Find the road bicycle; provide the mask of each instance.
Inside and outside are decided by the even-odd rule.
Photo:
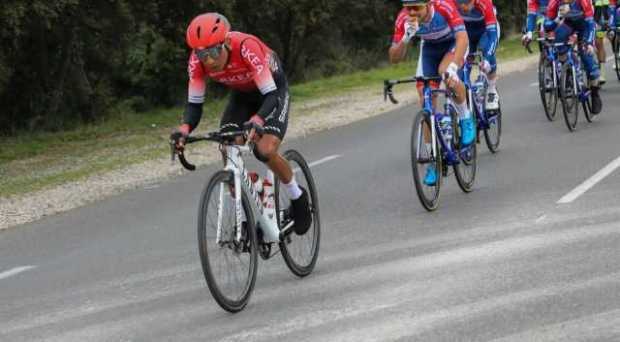
[[[619,34],[620,32],[620,28],[616,28],[612,29],[610,28],[607,32],[608,37],[609,37],[612,44],[612,49],[614,56],[614,68],[618,79],[620,82],[620,38]]]
[[[588,86],[588,79],[585,71],[582,66],[580,57],[577,54],[584,53],[585,45],[582,43],[577,44],[573,41],[569,41],[563,44],[569,47],[565,60],[561,62],[562,67],[561,71],[559,92],[566,124],[570,132],[575,131],[578,120],[579,111],[579,107],[583,108],[585,117],[588,122],[593,122],[595,115],[591,113],[592,105],[591,91]]]
[[[538,67],[538,83],[539,93],[547,119],[554,122],[557,112],[557,106],[559,98],[559,82],[561,74],[561,64],[558,58],[558,47],[565,45],[562,43],[555,43],[553,37],[548,36],[537,39],[540,51],[540,57]],[[533,53],[529,44],[526,47],[529,53]]]
[[[463,67],[464,81],[467,91],[468,104],[472,113],[476,115],[478,138],[481,131],[483,132],[488,149],[494,154],[498,151],[500,143],[502,128],[502,120],[501,103],[497,110],[486,110],[487,94],[489,83],[487,76],[480,69],[483,56],[479,51],[468,56]],[[477,79],[472,83],[471,78],[473,70],[477,68]]]
[[[226,133],[212,132],[202,136],[191,136],[187,138],[186,145],[202,141],[217,142],[225,163],[224,168],[212,175],[201,194],[198,217],[198,245],[202,267],[206,282],[213,297],[223,309],[234,313],[242,310],[248,303],[256,281],[257,263],[258,256],[265,260],[270,259],[280,252],[286,264],[292,273],[300,277],[304,277],[310,274],[314,268],[317,260],[320,242],[320,215],[317,191],[311,172],[303,156],[295,150],[287,150],[283,156],[291,165],[296,175],[296,181],[308,191],[312,221],[311,227],[302,237],[293,232],[294,218],[290,209],[290,199],[286,191],[280,190],[280,181],[269,171],[264,181],[259,175],[246,169],[244,157],[253,152],[254,145],[250,142],[239,146],[233,142],[239,137],[247,138],[247,130]],[[177,151],[171,141],[172,159],[176,154],[181,163],[187,170],[194,171],[197,167],[187,161],[184,151]],[[273,180],[273,196],[264,188],[270,186],[269,179]],[[261,127],[256,127],[258,134],[262,133]]]
[[[417,194],[422,205],[428,211],[435,211],[438,206],[442,178],[448,176],[448,167],[452,165],[459,187],[466,193],[471,192],[475,181],[477,162],[477,153],[476,142],[466,147],[460,145],[461,136],[458,111],[452,101],[453,93],[446,89],[435,89],[431,88],[431,82],[441,83],[442,77],[427,78],[423,77],[414,77],[402,80],[384,80],[384,100],[390,99],[393,104],[398,103],[393,94],[393,87],[398,84],[420,82],[424,84],[423,91],[424,107],[415,117],[411,137],[411,157],[413,176]],[[426,185],[423,181],[423,175],[426,167],[433,164],[438,175],[437,180],[434,185]],[[443,113],[436,110],[432,102],[441,95],[445,100]]]

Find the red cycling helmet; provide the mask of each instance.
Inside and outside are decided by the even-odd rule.
[[[194,18],[187,29],[186,36],[186,42],[191,49],[205,48],[224,43],[226,35],[230,32],[230,25],[228,20],[222,15],[218,13],[213,12],[211,13],[205,13]]]

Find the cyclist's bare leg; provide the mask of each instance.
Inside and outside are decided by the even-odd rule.
[[[266,164],[273,173],[285,184],[290,183],[293,178],[293,173],[289,164],[278,152],[281,142],[281,141],[277,136],[270,134],[264,134],[256,144],[256,147],[261,155],[267,159]]]
[[[599,63],[605,63],[606,61],[606,53],[604,45],[604,37],[602,37],[596,39],[595,43],[597,51],[597,56]]]

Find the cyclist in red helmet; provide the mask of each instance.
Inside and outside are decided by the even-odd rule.
[[[253,128],[248,138],[256,142],[255,154],[258,159],[266,164],[282,182],[291,199],[296,233],[302,235],[310,228],[311,220],[307,191],[297,184],[289,163],[279,154],[278,150],[286,132],[288,122],[290,98],[286,76],[276,53],[255,36],[239,32],[232,31],[228,20],[223,15],[216,13],[205,13],[194,18],[187,29],[186,41],[191,50],[188,67],[189,76],[188,101],[182,123],[170,138],[175,141],[176,149],[183,149],[186,137],[197,127],[202,115],[207,79],[211,79],[232,89],[229,101],[221,119],[220,128],[222,132],[242,130],[246,127],[263,127],[264,135],[257,136]]]

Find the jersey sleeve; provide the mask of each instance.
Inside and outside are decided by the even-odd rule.
[[[393,44],[397,44],[402,41],[406,31],[406,27],[405,26],[408,19],[408,15],[405,10],[402,10],[399,14],[396,20],[394,29],[394,33],[392,38],[392,42]]]
[[[493,5],[492,0],[481,0],[479,1],[478,2],[478,7],[482,14],[483,12],[485,23],[488,30],[491,27],[496,30],[497,20],[495,10]]]
[[[540,6],[540,4],[539,0],[528,0],[527,4],[528,10],[528,14],[537,14],[539,10]]]
[[[438,1],[434,2],[436,11],[445,18],[447,22],[449,27],[455,32],[459,32],[461,31],[466,32],[464,21],[458,11],[454,2],[452,1]]]
[[[271,55],[263,50],[258,42],[254,38],[250,38],[241,43],[241,52],[242,58],[247,67],[254,73],[253,79],[260,92],[264,95],[277,89],[270,67],[269,68]]]
[[[204,103],[206,90],[206,86],[205,73],[200,60],[198,58],[194,52],[192,52],[188,64],[188,73],[189,77],[188,92],[188,103],[200,104]]]
[[[593,19],[594,17],[594,8],[593,4],[591,0],[581,0],[581,5],[584,12],[584,15],[586,19]]]
[[[549,3],[547,8],[546,19],[553,20],[557,18],[559,6],[560,4],[560,0],[551,0]]]

